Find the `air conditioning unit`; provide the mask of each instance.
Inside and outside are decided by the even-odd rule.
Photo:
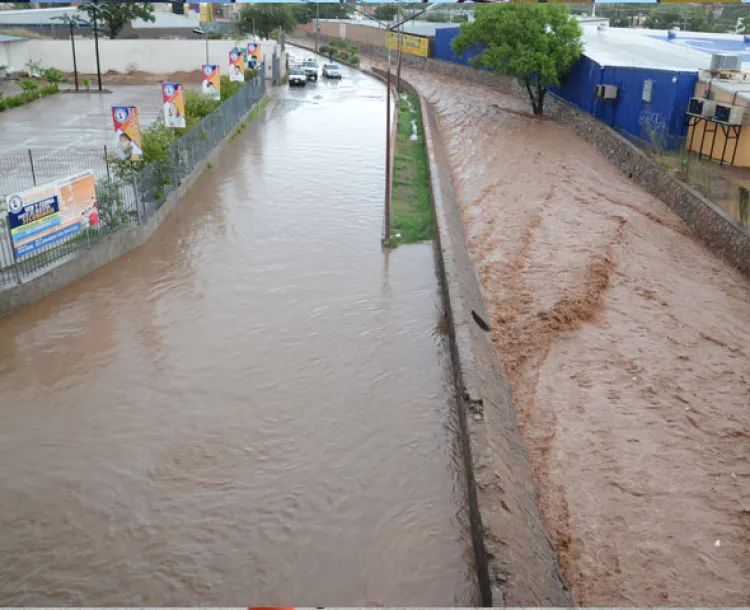
[[[716,105],[715,101],[702,98],[697,98],[690,98],[688,108],[688,114],[695,116],[698,116],[706,118],[713,118],[715,113]]]
[[[711,70],[716,71],[741,71],[741,57],[738,55],[722,54],[718,53],[716,54],[712,54],[711,65]]]
[[[617,99],[618,90],[616,86],[612,85],[595,85],[595,96],[601,99],[606,100],[613,100]]]
[[[741,125],[744,114],[744,107],[717,104],[715,110],[714,119],[718,122],[724,123],[730,125]]]

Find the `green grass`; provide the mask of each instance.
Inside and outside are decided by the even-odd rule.
[[[414,243],[432,239],[435,231],[433,206],[431,198],[430,182],[422,119],[418,96],[409,93],[406,100],[400,99],[394,169],[391,217],[392,235],[395,243]],[[412,120],[416,122],[418,138],[414,141],[410,139],[413,132]]]

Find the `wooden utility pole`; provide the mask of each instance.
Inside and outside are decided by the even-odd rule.
[[[386,179],[385,192],[384,234],[383,241],[383,245],[387,247],[391,246],[391,226],[390,215],[391,193],[391,89],[391,50],[390,29],[387,33],[387,77],[386,81],[387,87],[386,91],[387,95],[386,106],[386,162],[385,181]]]

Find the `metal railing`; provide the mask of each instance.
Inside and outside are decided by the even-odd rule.
[[[30,151],[0,155],[0,288],[26,281],[68,260],[114,233],[138,224],[144,224],[159,210],[172,192],[179,187],[195,168],[255,105],[261,101],[266,92],[265,68],[263,64],[255,77],[172,144],[167,152],[166,161],[156,161],[136,171],[111,161],[106,147],[96,150]],[[54,243],[21,258],[16,256],[9,229],[6,199],[9,195],[80,172],[91,170],[95,176],[99,222],[65,241]]]

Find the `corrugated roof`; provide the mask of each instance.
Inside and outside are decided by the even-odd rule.
[[[742,47],[750,50],[750,45],[744,45],[743,36],[728,34],[707,34],[681,31],[676,33],[676,38],[669,40],[667,30],[658,30],[615,28],[610,27],[600,30],[594,25],[584,25],[582,29],[584,33],[585,54],[602,66],[618,66],[680,71],[696,71],[710,68],[712,53],[726,53],[741,54],[738,50]],[[742,57],[743,61],[750,60],[750,53]],[[749,64],[745,66],[745,70],[750,68]]]

